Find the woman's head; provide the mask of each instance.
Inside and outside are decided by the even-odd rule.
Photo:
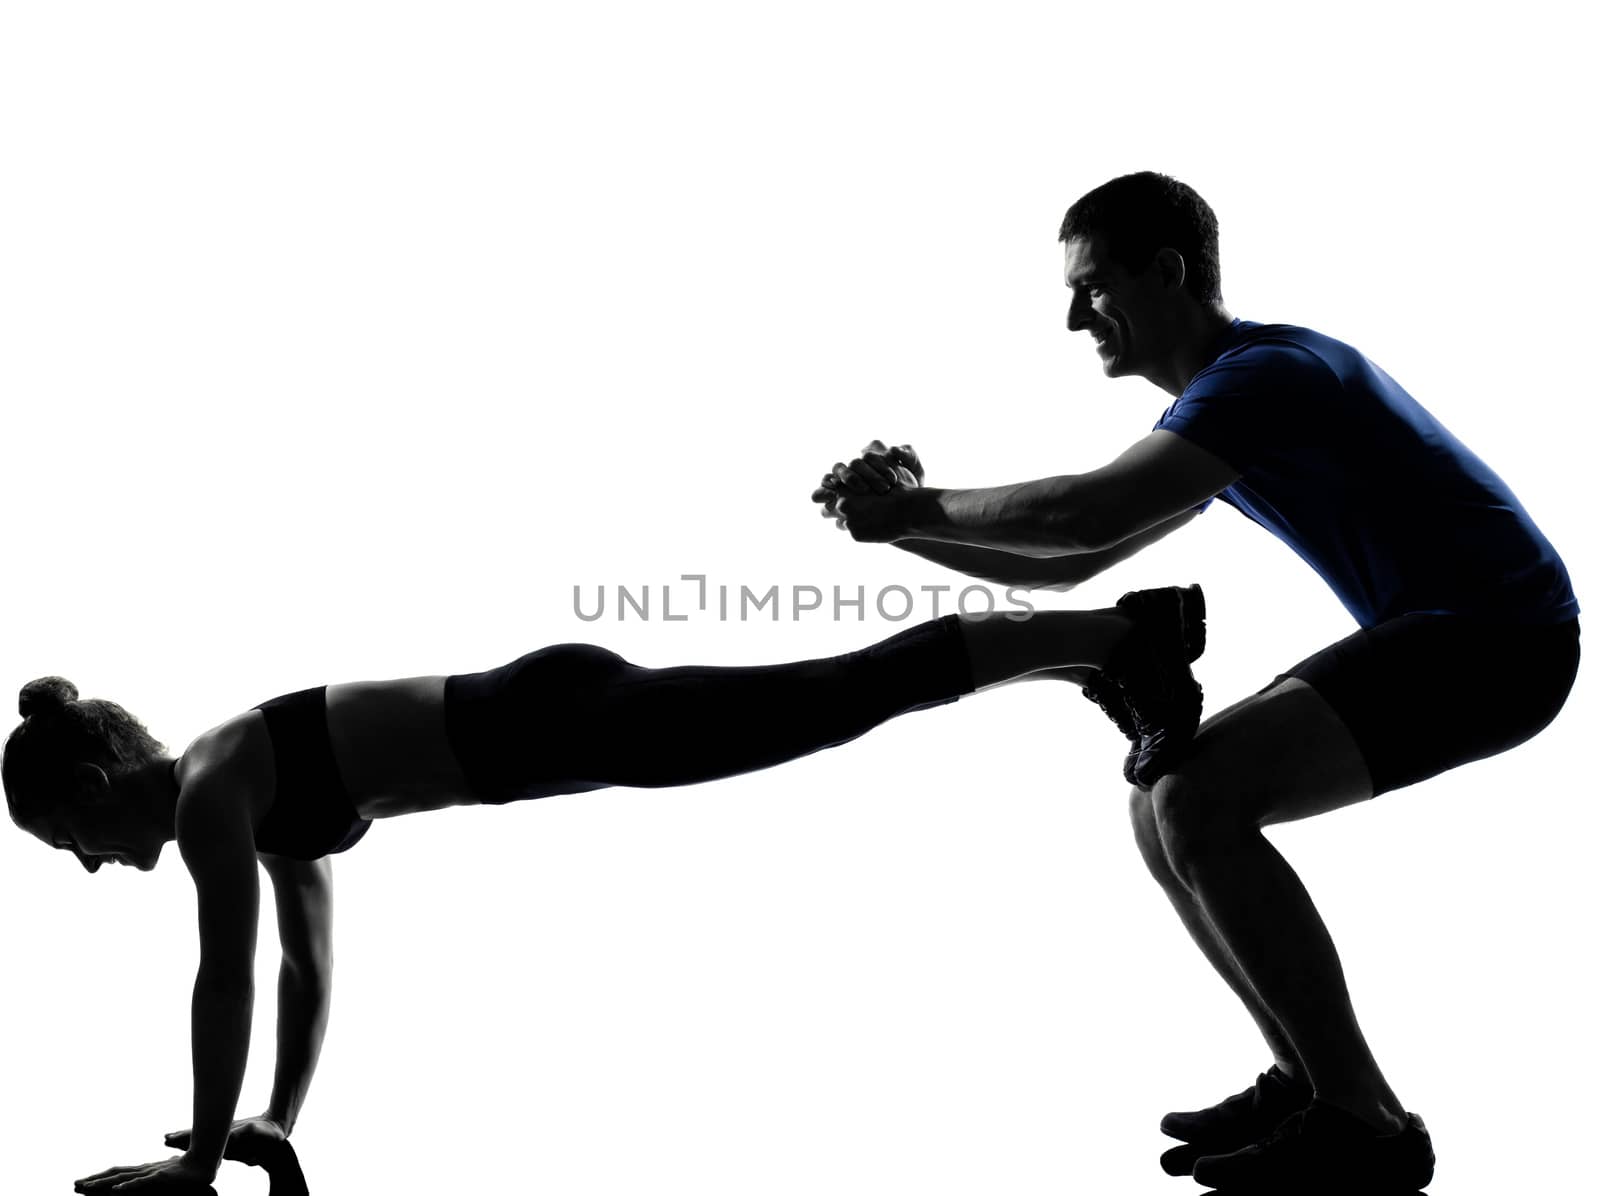
[[[163,757],[165,749],[132,714],[116,703],[98,699],[80,699],[75,685],[61,677],[44,677],[22,686],[18,706],[23,719],[7,739],[0,767],[9,813],[17,825],[54,846],[71,849],[92,873],[107,858],[136,864],[144,858],[118,814],[113,790],[118,782]]]

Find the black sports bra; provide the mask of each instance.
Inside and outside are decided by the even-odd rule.
[[[276,771],[274,802],[255,833],[257,851],[308,861],[347,850],[364,836],[371,822],[359,816],[345,788],[332,751],[326,716],[326,686],[277,697],[254,707],[263,712],[272,746]]]

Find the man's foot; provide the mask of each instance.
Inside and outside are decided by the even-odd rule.
[[[1194,1165],[1193,1178],[1204,1186],[1221,1189],[1231,1194],[1335,1191],[1374,1194],[1415,1191],[1432,1181],[1435,1159],[1429,1135],[1420,1117],[1408,1113],[1406,1126],[1397,1133],[1381,1134],[1351,1114],[1317,1099],[1305,1109],[1292,1115],[1262,1141],[1229,1154],[1201,1157]]]
[[[1302,1110],[1312,1103],[1313,1089],[1304,1079],[1291,1079],[1275,1064],[1258,1077],[1251,1087],[1212,1106],[1191,1112],[1171,1112],[1164,1116],[1160,1125],[1162,1133],[1184,1142],[1224,1148],[1211,1153],[1222,1153],[1254,1143],[1269,1133],[1291,1114]]]
[[[1161,1121],[1161,1132],[1186,1144],[1169,1150],[1160,1157],[1163,1170],[1172,1175],[1190,1175],[1197,1160],[1208,1155],[1223,1155],[1250,1145],[1267,1136],[1290,1115],[1304,1109],[1312,1102],[1313,1092],[1308,1082],[1291,1078],[1275,1065],[1259,1076],[1253,1086],[1210,1107],[1196,1111],[1168,1113]]]
[[[1156,608],[1162,605],[1176,605],[1185,660],[1192,663],[1203,653],[1206,641],[1204,596],[1197,585],[1181,589],[1176,587],[1154,590],[1130,592],[1119,599],[1117,606],[1133,616],[1137,626],[1140,608]],[[1100,707],[1130,743],[1123,765],[1123,776],[1129,784],[1135,784],[1135,769],[1139,759],[1143,738],[1123,691],[1116,679],[1105,671],[1094,671],[1082,687],[1083,696]]]
[[[1120,688],[1128,714],[1139,739],[1130,771],[1132,783],[1148,788],[1163,774],[1192,737],[1198,725],[1202,700],[1201,691],[1188,666],[1191,644],[1203,650],[1205,605],[1199,585],[1135,591],[1120,598],[1116,606],[1132,618],[1134,627],[1116,649],[1103,672]]]

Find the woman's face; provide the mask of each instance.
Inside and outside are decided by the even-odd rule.
[[[95,873],[104,863],[116,863],[148,872],[155,867],[165,840],[130,819],[128,805],[108,793],[97,797],[78,794],[59,804],[48,814],[32,820],[24,829],[52,847],[71,852],[88,872]]]

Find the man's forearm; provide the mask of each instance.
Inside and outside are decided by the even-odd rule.
[[[331,967],[303,967],[285,960],[280,969],[278,985],[277,1053],[273,1087],[267,1114],[282,1125],[286,1133],[292,1131],[314,1074],[327,1024],[331,1000]]]
[[[967,544],[915,539],[903,539],[895,542],[895,547],[939,565],[990,583],[1023,589],[1069,588],[1078,581],[1060,558],[1041,558]]]
[[[191,1144],[186,1154],[215,1171],[220,1163],[234,1116],[246,1066],[254,996],[253,981],[247,973],[221,980],[206,976],[203,968],[194,987],[191,1012],[194,1101]]]
[[[984,489],[919,488],[908,516],[906,530],[909,538],[983,547],[1026,556],[1056,556],[1095,551],[1112,543],[1102,534],[1096,512],[1082,501],[1077,477],[1065,476]]]

